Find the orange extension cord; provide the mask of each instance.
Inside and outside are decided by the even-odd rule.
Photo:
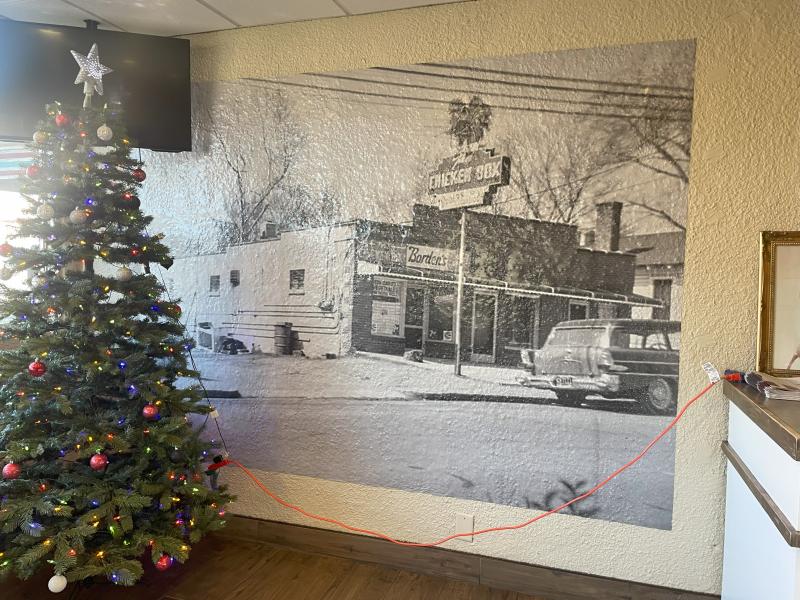
[[[311,519],[332,524],[347,530],[376,537],[401,546],[418,547],[434,547],[456,538],[477,536],[492,532],[507,531],[521,529],[562,510],[594,494],[619,475],[640,461],[678,422],[692,405],[714,387],[718,381],[713,381],[687,402],[667,426],[650,441],[638,455],[612,473],[589,490],[557,507],[518,524],[492,527],[469,532],[456,533],[428,543],[424,543],[401,541],[383,533],[346,524],[336,519],[312,513],[279,497],[267,487],[245,467],[239,461],[228,459],[219,465],[233,464],[243,471],[266,495],[279,504],[302,515]]]

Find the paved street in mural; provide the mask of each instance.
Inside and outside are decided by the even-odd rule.
[[[240,392],[242,398],[213,398],[220,412],[223,431],[259,431],[257,436],[227,436],[232,454],[247,457],[248,466],[265,470],[526,507],[551,508],[589,488],[630,458],[669,422],[670,418],[645,415],[635,400],[609,400],[590,396],[581,408],[560,406],[553,393],[526,388],[514,382],[517,370],[484,366],[467,366],[462,379],[451,375],[449,365],[404,362],[399,369],[396,360],[378,354],[332,360],[240,355],[233,356],[196,352],[196,359],[201,371],[214,374],[203,380],[210,391]],[[573,514],[665,529],[671,528],[673,463],[672,433],[643,462],[605,488],[599,496],[574,506]],[[432,370],[447,373],[449,394],[430,396],[425,382]]]

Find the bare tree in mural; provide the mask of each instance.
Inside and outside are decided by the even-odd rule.
[[[315,191],[305,185],[288,182],[279,187],[275,192],[273,201],[264,214],[267,221],[278,224],[285,229],[293,229],[318,226],[328,226],[332,225],[341,219],[343,202],[339,195],[327,183],[323,183],[321,190]]]
[[[607,164],[633,164],[653,174],[675,179],[683,186],[688,186],[691,136],[692,102],[692,89],[686,86],[669,86],[652,84],[644,88],[644,97],[636,103],[638,107],[632,116],[621,119],[605,119],[597,123],[598,131],[603,131],[607,141],[604,151]],[[668,210],[650,203],[629,199],[627,203],[637,207],[665,221],[675,228],[685,232],[685,225],[674,217]],[[656,81],[676,81],[676,69],[663,68],[657,77],[650,77]]]
[[[651,172],[677,179],[688,185],[689,175],[688,168],[690,156],[692,105],[692,91],[689,87],[653,85],[644,88],[644,97],[636,103],[640,108],[635,111],[635,116],[623,119],[609,119],[603,124],[608,136],[608,150],[610,160],[631,162]],[[674,70],[664,68],[655,80],[666,81],[675,80]]]
[[[600,176],[610,171],[604,157],[602,144],[598,144],[595,137],[566,126],[559,128],[543,128],[534,139],[511,139],[506,142],[510,154],[515,157],[515,165],[512,169],[513,201],[522,206],[527,217],[554,222],[572,224],[593,209],[592,196],[604,193],[609,189],[607,182]],[[521,207],[506,209],[499,204],[499,208],[505,212],[510,212]]]
[[[292,217],[295,197],[302,189],[291,183],[292,171],[306,144],[306,136],[292,114],[284,94],[257,89],[236,100],[240,110],[224,111],[225,99],[213,108],[207,104],[205,120],[217,152],[232,176],[234,193],[224,199],[224,217],[218,223],[221,246],[258,240],[265,222],[270,221],[284,227]],[[237,121],[244,118],[242,114],[251,120],[245,126]],[[251,131],[249,136],[241,136],[240,131]],[[241,109],[241,103],[248,103],[248,110]]]
[[[595,201],[614,192],[616,188],[610,175],[618,169],[633,164],[646,168],[660,176],[673,177],[685,186],[686,171],[680,168],[684,160],[681,148],[685,147],[687,162],[690,133],[685,121],[670,118],[673,113],[653,112],[624,119],[596,119],[582,127],[543,128],[535,139],[511,139],[504,142],[516,160],[512,175],[513,202],[520,206],[505,207],[499,202],[496,209],[505,214],[519,214],[521,207],[527,217],[575,225],[584,215],[592,213]],[[685,225],[659,202],[635,199],[627,195],[624,204],[636,207],[680,230],[685,230]],[[670,160],[678,167],[670,171],[659,166],[661,152],[670,153]],[[664,138],[669,130],[672,140]]]

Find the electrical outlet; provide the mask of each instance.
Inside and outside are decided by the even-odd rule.
[[[470,514],[456,513],[455,526],[455,533],[465,533],[474,531],[474,515]],[[473,542],[473,536],[471,535],[457,538],[456,539],[468,542]]]

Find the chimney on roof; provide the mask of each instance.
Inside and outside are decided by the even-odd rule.
[[[614,201],[597,204],[596,209],[595,249],[607,251],[618,251],[619,249],[621,222],[622,203]]]

